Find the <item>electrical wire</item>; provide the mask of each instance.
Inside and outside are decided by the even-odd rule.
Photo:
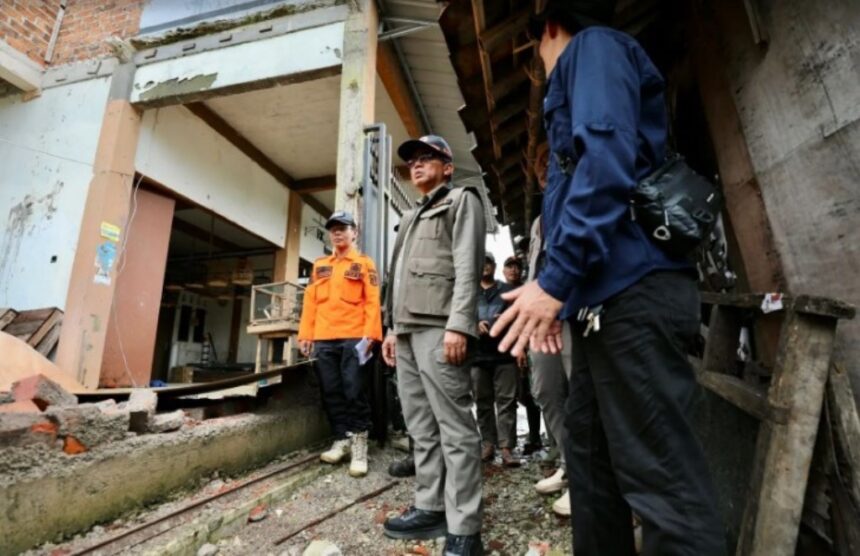
[[[122,238],[116,260],[118,265],[115,276],[117,283],[121,274],[125,268],[127,262],[126,251],[127,245],[131,234],[132,224],[137,213],[138,203],[137,197],[141,183],[144,175],[140,174],[132,187],[131,198],[131,211]],[[122,338],[122,334],[119,325],[116,298],[116,291],[111,306],[111,319],[114,324],[120,354],[122,358],[125,373],[133,387],[137,388],[138,385],[130,369]]]

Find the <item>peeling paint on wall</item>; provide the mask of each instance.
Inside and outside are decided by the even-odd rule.
[[[199,75],[189,78],[173,78],[160,83],[147,82],[143,87],[144,90],[139,97],[143,101],[169,96],[175,96],[203,91],[209,89],[218,77],[217,73],[212,74]]]

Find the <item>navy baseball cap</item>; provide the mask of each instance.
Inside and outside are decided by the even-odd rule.
[[[346,211],[334,211],[326,222],[325,227],[328,230],[335,225],[339,224],[356,227],[356,223],[352,214]]]
[[[445,139],[437,135],[426,135],[418,139],[411,139],[406,141],[399,146],[397,151],[398,155],[403,161],[407,162],[413,158],[416,151],[422,148],[428,148],[437,153],[446,160],[450,162],[453,161],[453,152]]]

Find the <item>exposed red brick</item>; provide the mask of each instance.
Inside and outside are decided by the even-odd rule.
[[[29,400],[24,400],[22,401],[17,401],[12,403],[0,404],[0,413],[41,413],[40,409],[36,404]]]
[[[86,452],[87,450],[86,446],[85,446],[73,436],[67,436],[64,440],[64,446],[63,448],[64,452],[70,455],[75,455]]]
[[[67,406],[77,404],[77,397],[63,389],[63,387],[41,374],[36,374],[15,382],[12,386],[12,392],[16,401],[32,401],[43,411],[49,406]]]
[[[53,443],[57,436],[58,428],[56,424],[48,421],[44,421],[31,426],[30,430],[32,434],[43,436],[42,437],[46,443]]]

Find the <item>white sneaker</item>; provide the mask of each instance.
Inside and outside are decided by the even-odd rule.
[[[563,467],[559,467],[554,474],[539,481],[535,485],[535,490],[541,494],[550,494],[562,491],[568,484],[565,471]]]
[[[351,460],[348,473],[353,477],[361,477],[366,475],[368,471],[367,447],[368,433],[364,432],[351,434]]]
[[[571,514],[571,504],[570,500],[569,491],[566,490],[562,496],[557,500],[553,503],[552,508],[554,512],[558,515],[565,517],[569,517]]]
[[[335,440],[330,449],[324,452],[320,455],[320,459],[324,462],[332,464],[340,463],[345,457],[349,456],[351,443],[349,438],[344,439]]]

